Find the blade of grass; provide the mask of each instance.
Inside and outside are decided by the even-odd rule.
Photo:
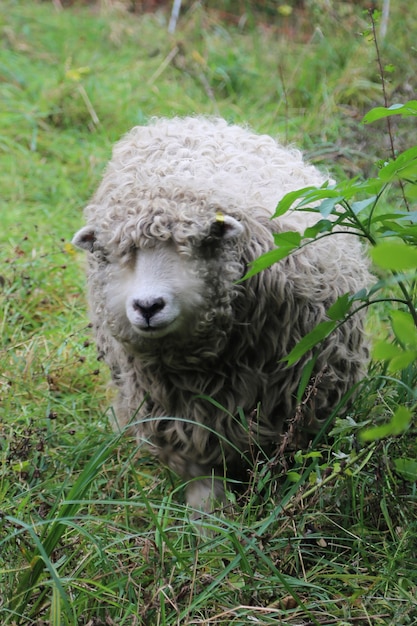
[[[33,526],[17,519],[9,519],[16,526],[20,526],[28,532],[35,545],[29,563],[30,567],[22,573],[14,596],[11,602],[11,609],[20,614],[27,606],[33,593],[34,588],[38,583],[45,569],[49,571],[55,585],[55,592],[59,591],[60,597],[68,609],[69,603],[58,574],[52,562],[51,557],[67,527],[63,520],[73,518],[79,510],[84,496],[103,465],[113,452],[121,435],[117,435],[106,445],[88,462],[71,488],[68,493],[67,500],[53,511],[53,517],[45,521],[45,529],[39,539]],[[37,599],[33,608],[29,610],[29,614],[33,615],[41,604],[47,592],[46,587]]]

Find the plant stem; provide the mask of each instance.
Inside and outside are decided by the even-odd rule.
[[[410,296],[406,287],[402,281],[398,281],[398,284],[405,298],[405,302],[413,319],[415,327],[417,328],[417,311],[412,300],[411,296]]]
[[[385,108],[389,108],[389,100],[386,86],[385,73],[379,46],[374,17],[374,9],[369,9],[369,13],[371,21],[373,37],[375,46],[380,77]],[[392,120],[390,116],[386,116],[387,129],[390,145],[391,156],[395,161],[396,153],[392,128]],[[401,179],[399,179],[402,195],[407,211],[411,211],[409,205],[405,192],[404,183]]]

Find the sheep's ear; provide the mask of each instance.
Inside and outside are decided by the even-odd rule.
[[[72,244],[77,247],[92,253],[94,246],[96,239],[96,233],[95,229],[91,226],[85,226],[78,231],[74,236],[72,240]]]
[[[244,228],[242,224],[237,220],[229,215],[225,215],[219,211],[216,214],[216,220],[212,223],[209,236],[215,239],[227,239],[237,237],[243,232]]]
[[[237,220],[231,216],[225,215],[224,218],[224,227],[223,238],[231,238],[240,236],[243,233],[244,229],[243,225]]]

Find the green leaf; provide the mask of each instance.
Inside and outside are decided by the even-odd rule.
[[[350,206],[355,215],[357,215],[365,209],[374,204],[377,200],[377,196],[374,195],[364,200],[360,201],[353,202]]]
[[[301,233],[293,232],[279,234],[274,236],[275,240],[281,241],[281,246],[269,251],[261,256],[250,264],[250,269],[241,280],[245,280],[259,273],[288,256],[292,251],[298,247],[301,240]],[[282,235],[282,239],[278,238]],[[294,234],[294,238],[290,236]]]
[[[285,231],[287,232],[277,233],[274,234],[274,242],[277,248],[284,248],[293,249],[299,246],[301,241],[302,237],[300,233],[296,231]]]
[[[417,351],[403,350],[401,354],[391,359],[388,367],[388,371],[392,373],[401,371],[405,369],[410,365],[417,360]]]
[[[297,190],[287,193],[279,202],[276,210],[273,216],[274,218],[279,217],[286,213],[294,204],[298,199],[303,197],[307,194],[312,191],[316,191],[318,188],[310,186]]]
[[[323,219],[317,222],[312,226],[308,227],[303,234],[303,238],[309,239],[313,239],[319,234],[325,232],[331,232],[335,224],[336,223],[329,220]]]
[[[417,330],[413,318],[410,313],[400,310],[391,312],[392,327],[397,338],[405,346],[417,347]]]
[[[412,269],[417,269],[417,248],[412,247],[404,243],[396,242],[382,242],[373,248],[370,253],[373,260],[378,266],[384,269],[395,271],[402,271]]]
[[[336,321],[342,320],[346,315],[350,309],[353,301],[351,296],[348,292],[338,298],[331,307],[327,310],[327,314],[330,319]]]
[[[315,355],[304,365],[297,391],[297,401],[299,404],[302,400],[306,389],[311,377],[318,355]]]
[[[407,184],[405,187],[405,191],[408,199],[411,200],[416,200],[417,198],[417,185],[414,181],[413,183]]]
[[[395,115],[401,115],[405,117],[410,116],[417,116],[417,100],[411,100],[403,104],[394,104],[387,108],[385,107],[376,107],[372,109],[363,117],[362,122],[366,124],[371,123],[384,118]]]
[[[383,222],[383,227],[378,228],[378,232],[384,237],[398,236],[405,242],[417,246],[417,225],[403,224],[398,221],[387,221],[389,220]]]
[[[379,172],[379,178],[385,182],[389,182],[396,178],[407,180],[408,179],[415,179],[417,176],[417,146],[415,146],[403,152],[394,160],[388,162]]]
[[[374,197],[380,193],[384,185],[379,178],[371,178],[369,179],[356,181],[352,189],[352,197],[360,193],[371,195]]]
[[[301,474],[295,471],[291,470],[292,471],[288,471],[286,476],[290,482],[294,483],[298,482],[301,478]]]
[[[402,211],[396,211],[394,212],[385,213],[379,214],[375,214],[372,219],[370,223],[387,222],[385,221],[395,220],[399,222],[406,222],[406,226],[408,227],[410,222],[413,223],[417,223],[417,211],[404,212]]]
[[[333,204],[343,199],[343,194],[333,186],[329,186],[327,182],[320,187],[307,187],[290,192],[284,196],[278,204],[276,211],[273,216],[274,218],[279,217],[289,210],[291,207],[296,206],[297,208],[310,206],[320,201],[330,198],[336,198]],[[300,199],[300,203],[296,201]]]
[[[393,436],[401,434],[406,431],[411,421],[412,415],[411,411],[407,408],[403,406],[399,406],[390,421],[386,424],[370,428],[363,431],[358,435],[362,441],[374,441],[389,436]]]
[[[394,344],[384,340],[379,340],[381,341],[376,342],[372,350],[372,355],[375,360],[379,360],[388,361],[402,354],[403,352],[402,348]]]
[[[295,363],[310,350],[313,348],[329,335],[337,327],[337,321],[324,321],[319,324],[311,331],[301,339],[286,357],[282,361],[287,361],[287,366],[291,366]]]
[[[333,197],[327,198],[317,207],[321,215],[326,218],[331,215],[336,205],[340,203],[344,198],[338,194]]]
[[[50,622],[51,626],[58,626],[62,623],[61,620],[61,600],[60,591],[54,584],[53,586],[52,593],[52,597],[50,617]]]
[[[303,458],[305,459],[309,459],[314,458],[312,459],[318,458],[322,458],[323,455],[322,452],[318,451],[312,451],[302,455]]]
[[[288,256],[290,253],[300,245],[302,237],[300,233],[296,231],[286,231],[286,232],[274,234],[274,241],[277,247],[277,248],[267,252],[251,263],[249,271],[247,273],[241,280],[245,280],[255,275],[264,270]]]
[[[357,292],[352,296],[352,300],[357,301],[368,302],[370,294],[366,288],[363,288]]]
[[[405,458],[398,458],[394,460],[394,464],[396,472],[401,475],[401,477],[408,481],[413,482],[417,481],[417,462],[415,459]]]

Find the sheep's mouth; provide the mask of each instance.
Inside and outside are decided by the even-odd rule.
[[[140,336],[152,339],[157,339],[165,336],[170,333],[174,330],[176,325],[175,321],[156,326],[154,325],[146,325],[141,326],[137,325],[132,325],[133,330]]]

